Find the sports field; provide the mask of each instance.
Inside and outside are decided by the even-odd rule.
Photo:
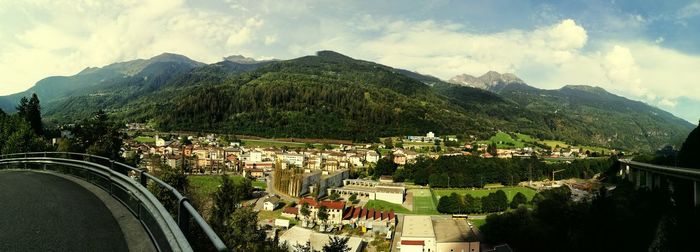
[[[439,214],[436,209],[436,203],[430,189],[409,189],[413,194],[413,213],[416,214],[428,215],[435,214]]]
[[[402,206],[403,205],[391,203],[386,201],[378,200],[369,200],[364,207],[367,208],[372,208],[382,210],[393,210],[395,211],[393,212],[407,214],[412,212]]]
[[[439,199],[440,197],[449,195],[454,192],[460,195],[464,195],[469,194],[475,197],[482,197],[486,196],[490,193],[495,192],[498,190],[503,190],[508,197],[509,202],[518,192],[523,193],[530,201],[535,194],[537,194],[535,190],[525,187],[502,187],[504,188],[484,189],[432,189],[433,194],[434,194],[436,199]]]

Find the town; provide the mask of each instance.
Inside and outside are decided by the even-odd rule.
[[[261,193],[247,203],[259,213],[261,228],[268,230],[268,235],[292,247],[309,243],[317,251],[335,235],[349,235],[348,246],[354,251],[507,251],[507,244],[481,244],[478,225],[483,224],[485,215],[446,215],[437,211],[438,200],[446,193],[418,185],[396,181],[389,175],[373,176],[372,171],[383,158],[401,169],[404,165],[414,163],[420,158],[436,159],[442,156],[473,156],[504,159],[542,157],[564,162],[587,158],[592,153],[579,148],[558,146],[547,148],[534,143],[521,146],[500,142],[477,141],[473,135],[463,140],[453,136],[438,137],[431,131],[422,136],[408,136],[383,139],[380,143],[365,144],[341,143],[314,143],[302,140],[241,139],[236,136],[211,134],[182,134],[162,132],[146,134],[149,130],[144,124],[126,124],[129,138],[125,140],[123,156],[126,160],[139,160],[137,165],[150,172],[158,172],[152,161],[157,160],[175,168],[183,167],[192,181],[212,180],[219,175],[226,174],[250,179]],[[531,196],[537,189],[531,180],[529,186],[503,187],[510,194],[521,191]],[[500,187],[491,185],[486,192],[494,192]],[[533,182],[541,187],[546,183]],[[581,185],[572,181],[571,186]]]

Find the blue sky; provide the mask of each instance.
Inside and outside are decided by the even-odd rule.
[[[178,53],[206,63],[219,62],[222,57],[239,54],[260,59],[272,58],[287,59],[311,54],[319,50],[335,50],[353,57],[416,71],[446,79],[462,73],[480,75],[490,70],[514,73],[533,86],[552,89],[568,84],[582,84],[600,86],[612,92],[665,109],[693,123],[700,119],[700,28],[700,1],[439,1],[288,1],[120,0],[112,1],[90,0],[0,0],[0,95],[25,90],[42,78],[53,75],[72,75],[86,67],[107,65],[112,62],[151,57],[164,52]]]

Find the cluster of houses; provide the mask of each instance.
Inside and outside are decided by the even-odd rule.
[[[302,220],[302,227],[311,227],[318,226],[320,230],[327,230],[330,228],[345,225],[349,225],[356,228],[362,228],[366,233],[369,229],[378,232],[387,233],[394,229],[396,222],[396,216],[393,210],[385,211],[368,208],[353,206],[347,206],[345,201],[334,201],[326,200],[320,201],[310,198],[302,198],[296,205],[284,208],[282,214],[283,217],[292,218]],[[327,220],[322,220],[317,217],[320,210],[324,208],[328,216]],[[306,206],[310,212],[307,216],[303,215],[301,209]]]
[[[214,134],[203,137],[188,137],[185,145],[181,138],[168,140],[156,136],[155,141],[147,143],[138,142],[132,139],[125,142],[125,148],[124,157],[136,155],[143,161],[155,155],[160,156],[170,167],[180,167],[184,162],[188,162],[189,166],[193,168],[193,172],[206,173],[220,173],[226,171],[243,173],[247,176],[255,178],[261,178],[270,174],[275,167],[286,169],[290,167],[302,168],[310,171],[321,170],[330,173],[355,167],[365,167],[378,161],[380,156],[376,151],[352,146],[345,146],[332,150],[303,149],[287,150],[272,147],[264,148],[250,148],[243,146],[236,142],[223,146],[216,138]],[[153,168],[147,161],[142,164],[147,168]]]

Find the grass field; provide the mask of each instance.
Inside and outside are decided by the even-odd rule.
[[[475,197],[482,197],[486,196],[490,193],[495,192],[498,190],[503,190],[508,197],[509,202],[518,192],[523,193],[530,201],[535,194],[537,194],[535,190],[525,187],[503,187],[505,188],[491,189],[455,189],[433,189],[432,191],[438,200],[440,197],[449,195],[454,192],[461,195],[469,194]]]
[[[205,195],[213,194],[221,183],[221,176],[217,175],[207,175],[205,176],[189,176],[189,181],[191,186],[192,186],[201,193]],[[252,183],[253,187],[266,188],[266,183],[259,181],[253,181]],[[239,176],[229,176],[237,183],[243,180],[243,177]]]
[[[514,139],[507,133],[502,132],[498,132],[493,136],[489,139],[484,141],[479,141],[479,143],[488,144],[492,143],[496,143],[497,147],[500,148],[521,148],[525,146],[525,143],[521,140],[523,139]],[[528,137],[528,139],[532,139],[529,136]]]
[[[410,190],[413,194],[413,213],[416,214],[430,215],[433,214],[439,214],[436,209],[437,205],[431,192],[430,189],[412,189]]]
[[[271,140],[261,140],[246,139],[240,141],[244,146],[251,147],[258,147],[262,148],[273,147],[282,148],[280,147],[286,146],[290,148],[302,148],[306,147],[306,143],[300,142],[291,142]],[[313,146],[316,148],[322,148],[323,144],[314,143]],[[336,144],[330,144],[330,146],[334,148],[339,146]]]
[[[365,206],[367,208],[371,208],[383,210],[394,210],[394,212],[399,213],[408,214],[412,212],[402,206],[403,205],[391,203],[386,201],[378,200],[369,200]]]
[[[155,143],[155,138],[146,136],[139,136],[134,139],[136,142],[143,143]]]
[[[477,227],[475,228],[480,228],[482,226],[486,223],[486,220],[484,219],[469,219],[469,223],[470,222],[475,226]]]

